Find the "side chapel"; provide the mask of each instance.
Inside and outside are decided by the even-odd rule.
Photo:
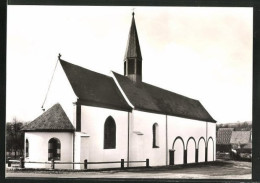
[[[47,162],[52,159],[62,162],[82,162],[86,159],[90,162],[120,161],[121,158],[127,161],[143,161],[148,158],[151,166],[162,166],[212,161],[216,160],[216,122],[199,101],[146,83],[142,81],[142,56],[135,22],[135,18],[133,13],[124,61],[124,75],[113,72],[108,76],[81,67],[68,62],[59,57],[57,70],[46,105],[50,108],[30,123],[24,128],[25,134],[25,167],[42,168],[51,166],[47,164],[28,163],[32,162]],[[57,164],[55,168],[84,169],[83,165],[75,164]],[[90,164],[87,168],[100,168],[119,167],[119,164]],[[126,166],[140,166],[140,163],[126,163]]]

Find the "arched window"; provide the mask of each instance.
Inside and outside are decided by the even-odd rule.
[[[25,150],[26,154],[25,152],[26,157],[29,157],[29,142],[27,138],[26,140],[26,145],[25,143],[26,147],[25,145]]]
[[[104,126],[104,149],[115,149],[116,147],[116,125],[114,120],[110,115],[106,120]]]
[[[159,134],[158,129],[158,124],[156,123],[154,123],[152,127],[153,137],[153,148],[159,148],[159,137],[158,139],[159,135],[158,132]]]
[[[52,159],[56,160],[60,160],[60,149],[61,147],[60,140],[56,138],[51,138],[48,143],[48,160],[50,161]]]

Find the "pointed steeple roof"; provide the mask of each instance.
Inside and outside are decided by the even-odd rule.
[[[135,18],[134,17],[135,13],[133,11],[132,16],[132,21],[129,33],[127,46],[125,54],[125,56],[124,60],[126,60],[128,58],[136,58],[140,60],[142,60],[142,57],[139,42],[136,26],[135,22]]]

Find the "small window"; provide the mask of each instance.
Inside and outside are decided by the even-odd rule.
[[[116,125],[114,120],[110,115],[106,120],[104,126],[104,149],[115,149],[116,147]]]
[[[51,138],[48,143],[48,159],[49,161],[53,159],[56,160],[60,160],[60,149],[61,147],[60,140],[56,138]]]
[[[158,124],[156,123],[154,123],[152,127],[153,137],[153,148],[159,148],[159,137],[158,139],[159,135],[158,132],[159,134],[158,129]]]
[[[27,138],[26,140],[26,147],[25,145],[26,149],[25,147],[25,153],[26,157],[29,157],[29,142]]]

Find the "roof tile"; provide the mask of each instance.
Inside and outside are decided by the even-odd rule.
[[[73,131],[75,130],[73,126],[63,109],[59,103],[57,103],[41,115],[31,122],[25,126],[24,125],[23,131],[58,131]]]
[[[198,100],[196,100],[177,94],[155,86],[142,82],[133,82],[128,78],[117,73],[113,72],[114,75],[120,85],[128,98],[133,105],[134,105],[136,109],[153,112],[157,113],[170,115],[187,118],[192,119],[205,121],[212,122],[216,122],[210,115]]]
[[[75,94],[79,99],[80,104],[86,105],[90,105],[100,107],[112,108],[126,111],[130,111],[131,107],[127,103],[116,85],[114,81],[111,77],[95,72],[89,70],[62,60],[59,60],[71,85]]]
[[[230,144],[230,140],[232,135],[232,133],[234,129],[235,128],[219,128],[217,134],[217,142],[215,143],[220,144]]]
[[[230,143],[235,144],[245,144],[249,143],[251,138],[250,135],[251,137],[251,132],[249,131],[233,131],[232,134],[231,138]]]

